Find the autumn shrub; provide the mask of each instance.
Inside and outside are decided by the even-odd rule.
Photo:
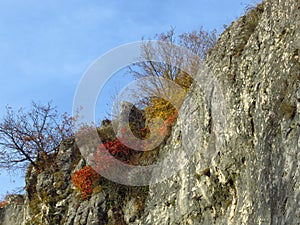
[[[99,145],[96,152],[93,156],[91,162],[95,170],[100,173],[104,171],[109,171],[112,173],[118,171],[116,161],[111,159],[112,157],[125,163],[133,165],[134,163],[132,160],[135,155],[141,154],[141,152],[136,150],[136,148],[143,148],[142,139],[137,138],[132,134],[129,126],[121,129],[121,133],[123,136],[118,139],[116,138],[115,140],[106,142]],[[142,128],[140,132],[139,137],[143,137],[147,135],[147,131],[150,131],[146,128]],[[129,144],[129,146],[135,146],[133,150],[125,144]]]
[[[97,150],[89,160],[90,164],[94,170],[101,174],[109,172],[112,173],[119,171],[117,167],[119,166],[117,160],[127,164],[132,165],[140,165],[138,160],[142,155],[144,161],[148,156],[152,159],[158,154],[152,154],[152,151],[146,151],[149,150],[157,150],[158,145],[153,149],[151,145],[153,140],[162,137],[164,141],[170,134],[172,125],[173,125],[177,117],[177,111],[174,107],[170,106],[171,111],[169,115],[165,113],[161,114],[162,118],[161,123],[151,127],[151,134],[149,127],[130,126],[130,124],[120,129],[119,139],[111,134],[109,138],[103,138],[102,143],[98,145]],[[92,192],[91,185],[94,183],[89,180],[88,187],[84,186],[81,182],[75,184],[73,180],[74,185],[83,192],[83,198],[86,198]],[[83,170],[76,173],[76,177],[72,179],[78,180],[80,176],[82,177],[85,173],[86,169],[81,169]],[[86,133],[84,134],[89,134],[89,129],[85,129]],[[102,129],[99,127],[98,132]],[[103,134],[101,135],[107,137]],[[115,158],[116,160],[111,160]]]
[[[146,82],[140,82],[138,87],[145,97],[142,100],[145,110],[147,121],[150,122],[156,118],[159,118],[165,121],[169,116],[173,116],[179,109],[189,89],[193,82],[193,78],[202,66],[202,63],[205,59],[209,50],[214,47],[217,41],[216,30],[212,31],[207,31],[200,27],[200,29],[178,35],[177,36],[173,27],[169,31],[154,35],[154,39],[159,41],[155,43],[145,41],[142,45],[141,49],[140,62],[136,63],[129,67],[129,73],[137,80],[148,78]],[[154,61],[153,58],[160,59],[160,62]],[[179,45],[183,48],[178,48]]]
[[[0,202],[0,208],[2,208],[6,207],[7,203],[7,201],[5,200],[1,201]]]
[[[182,72],[184,73],[180,73],[174,80],[174,82],[184,89],[185,92],[187,92],[192,84],[193,83],[193,79],[189,74]]]
[[[74,185],[77,189],[81,191],[81,195],[83,199],[86,199],[90,197],[93,192],[93,189],[96,185],[99,180],[99,175],[95,170],[88,166],[84,166],[83,168],[75,172],[73,176],[72,177],[72,181]]]
[[[91,161],[96,171],[99,172],[115,167],[114,163],[111,159],[111,157],[114,157],[119,160],[126,163],[130,163],[130,157],[133,153],[134,155],[134,150],[131,149],[122,143],[119,139],[115,139],[114,141],[110,141],[103,144],[98,145],[97,151],[94,155],[92,160]]]
[[[147,118],[147,122],[149,122],[154,119],[157,118],[164,120],[164,121],[173,116],[176,115],[184,100],[187,92],[189,89],[193,81],[191,77],[187,74],[184,74],[181,76],[176,77],[174,82],[178,85],[179,85],[178,90],[169,90],[164,94],[167,95],[169,99],[165,99],[160,97],[154,96],[150,96],[149,100],[146,105],[145,110],[145,117]]]
[[[116,140],[104,143],[104,147],[108,150],[111,155],[115,156],[119,154],[124,155],[128,155],[130,153],[130,149],[124,145],[122,143],[119,139],[114,139]]]
[[[173,125],[177,118],[178,113],[176,112],[178,111],[174,111],[173,114],[167,116],[164,120],[162,124],[156,124],[151,128],[154,130],[151,132],[162,137],[168,138],[171,132],[171,129]]]
[[[94,155],[92,160],[93,168],[98,172],[107,170],[113,172],[117,166],[114,160],[110,160],[114,157],[118,160],[131,165],[136,165],[140,163],[135,161],[137,155],[143,155],[143,159],[147,158],[148,156],[152,159],[156,154],[152,155],[152,151],[146,151],[149,150],[154,150],[158,148],[156,147],[152,148],[152,141],[156,138],[163,137],[163,141],[170,135],[172,126],[176,120],[177,116],[177,111],[175,111],[173,115],[169,115],[161,124],[153,126],[150,134],[149,128],[147,127],[140,129],[139,135],[140,139],[133,136],[130,127],[123,127],[121,130],[122,137],[113,141],[109,141],[105,143],[99,145],[97,151]],[[150,135],[154,135],[150,140]],[[133,149],[127,146],[131,146],[135,149]],[[135,151],[140,150],[142,151]]]
[[[176,110],[176,109],[171,103],[164,99],[158,98],[151,98],[150,101],[149,105],[145,107],[145,113],[147,117],[148,121],[150,121],[155,118],[159,118],[160,119],[165,120],[170,116],[175,114]]]

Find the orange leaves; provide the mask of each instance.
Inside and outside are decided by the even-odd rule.
[[[91,196],[91,195],[96,184],[100,177],[98,173],[90,167],[88,166],[84,166],[83,168],[78,171],[76,171],[72,177],[72,181],[75,187],[81,191],[81,195],[83,199],[86,199]]]
[[[124,162],[129,162],[129,160],[130,156],[133,151],[122,143],[119,139],[115,139],[114,141],[110,141],[99,145],[97,151],[94,155],[93,160],[94,167],[98,173],[105,170],[109,167],[114,167],[113,162],[110,157],[115,157],[120,160]]]
[[[104,147],[114,156],[118,154],[122,154],[123,156],[123,154],[128,155],[130,151],[130,149],[124,145],[123,145],[119,139],[115,139],[114,141],[108,142],[107,141],[104,145]]]
[[[157,139],[164,140],[160,137],[167,138],[170,134],[171,128],[177,117],[177,113],[176,111],[171,115],[169,115],[156,126],[150,126],[151,130],[147,127],[143,127],[142,129],[137,129],[138,137],[134,136],[130,126],[124,127],[120,130],[121,135],[120,139],[115,138],[114,140],[109,139],[98,146],[97,150],[89,159],[90,164],[93,168],[86,166],[73,174],[72,181],[75,187],[81,191],[82,197],[84,199],[88,198],[93,193],[93,189],[100,176],[96,172],[96,171],[104,177],[108,175],[116,178],[117,179],[122,179],[122,176],[127,176],[128,171],[123,167],[124,163],[131,165],[142,165],[143,162],[138,159],[144,159],[148,157],[154,157],[150,150],[157,149],[158,145],[151,143]],[[143,151],[134,151],[138,149]],[[123,163],[119,163],[120,160]]]
[[[165,121],[168,126],[174,125],[173,124],[177,118],[178,114],[178,113],[176,110],[175,113],[173,115],[169,115],[166,121]]]
[[[2,208],[6,207],[7,203],[7,201],[5,200],[1,201],[0,202],[0,208]]]

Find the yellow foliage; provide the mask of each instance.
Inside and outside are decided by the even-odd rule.
[[[177,110],[176,109],[171,103],[164,99],[156,98],[151,98],[150,101],[150,105],[145,108],[145,112],[147,120],[150,121],[155,118],[159,118],[163,120],[165,120],[170,116],[175,114]]]
[[[175,115],[179,109],[180,108],[176,109],[176,105],[180,107],[185,97],[186,92],[188,91],[193,81],[193,79],[189,75],[185,73],[181,73],[180,75],[175,78],[174,82],[180,86],[184,91],[185,92],[172,92],[172,90],[168,93],[171,100],[171,102],[165,99],[156,97],[150,97],[149,105],[145,108],[145,112],[147,120],[150,121],[155,118],[159,118],[165,121],[166,120],[171,116]]]
[[[184,90],[186,92],[188,91],[193,81],[192,77],[188,74],[186,73],[182,73],[180,74],[176,77],[174,81],[175,81],[175,83],[181,86]]]

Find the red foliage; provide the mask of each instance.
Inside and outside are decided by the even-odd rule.
[[[0,208],[4,208],[7,204],[7,201],[3,200],[4,201],[0,201]]]
[[[118,154],[123,154],[128,155],[130,153],[130,149],[124,145],[122,143],[119,139],[115,139],[114,141],[107,142],[103,144],[105,148],[109,151],[110,154],[114,156]],[[100,144],[99,146],[101,146]]]
[[[122,143],[119,139],[115,139],[114,141],[103,143],[105,144],[100,144],[97,151],[94,155],[93,164],[94,162],[94,167],[97,172],[100,172],[112,166],[114,166],[113,164],[113,160],[110,158],[115,157],[120,160],[124,162],[130,162],[126,159],[130,158],[130,154],[132,153],[132,150],[123,144]]]
[[[81,192],[83,200],[84,199],[88,198],[92,193],[95,185],[99,178],[99,174],[89,166],[84,166],[83,168],[78,171],[76,171],[72,177],[72,181],[75,187],[79,189]]]
[[[93,167],[97,172],[101,173],[101,171],[105,171],[109,168],[115,168],[115,160],[112,160],[112,157],[115,157],[116,159],[129,164],[134,164],[132,160],[132,156],[137,152],[130,148],[124,144],[130,144],[130,146],[134,146],[138,149],[148,149],[148,146],[151,146],[151,139],[149,143],[147,141],[143,142],[145,140],[149,137],[150,131],[148,127],[142,128],[139,132],[139,138],[136,138],[132,133],[129,127],[125,127],[121,129],[121,133],[122,137],[113,141],[109,141],[105,143],[99,145],[97,151],[94,155],[92,162],[93,163]],[[154,132],[154,135],[159,135],[165,137],[170,135],[171,128],[175,121],[177,117],[177,113],[171,116],[170,116],[164,121],[164,125]],[[112,172],[115,170],[107,170]]]
[[[168,116],[168,117],[164,122],[166,131],[165,129],[163,134],[166,134],[164,135],[169,136],[171,131],[171,127],[172,127],[177,118],[177,113],[176,113],[173,115]]]
[[[168,126],[172,126],[176,120],[178,115],[177,110],[174,115],[170,115],[165,122]]]

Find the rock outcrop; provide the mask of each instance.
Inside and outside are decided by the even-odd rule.
[[[166,168],[170,165],[181,165],[180,161],[185,162],[178,172],[167,179],[152,185],[148,188],[136,187],[128,188],[109,182],[100,184],[102,188],[95,191],[89,200],[80,200],[80,196],[70,181],[73,173],[84,166],[85,162],[81,157],[73,142],[61,147],[57,162],[46,171],[39,173],[31,168],[26,177],[27,191],[23,201],[9,203],[0,213],[1,224],[62,224],[66,225],[77,224],[150,224],[233,224],[300,224],[300,58],[300,0],[266,0],[232,24],[221,36],[215,48],[210,51],[206,61],[210,74],[214,75],[220,86],[212,86],[212,93],[209,97],[197,83],[193,84],[181,109],[176,123],[167,142],[160,150],[160,160],[166,159],[172,153],[186,150],[187,154],[180,154],[176,162],[166,161]],[[217,89],[222,91],[222,102],[216,93]],[[164,168],[157,168],[157,173],[165,174]]]
[[[224,131],[224,142],[208,165],[204,160],[208,153],[204,151],[207,147],[209,137],[219,130],[209,125],[215,123],[213,114],[205,117],[205,112],[209,113],[206,101],[196,85],[192,88],[182,108],[172,136],[162,152],[167,155],[178,148],[178,136],[185,131],[190,134],[189,140],[182,144],[189,149],[195,148],[195,154],[189,156],[189,164],[175,176],[150,188],[149,197],[146,205],[145,214],[142,224],[300,224],[300,122],[299,118],[300,104],[300,62],[299,58],[300,48],[300,2],[296,0],[271,0],[259,5],[230,26],[221,36],[216,47],[210,53],[207,60],[207,64],[220,83],[223,91],[226,107],[226,127]],[[187,131],[193,123],[197,123],[197,131],[193,133]]]

